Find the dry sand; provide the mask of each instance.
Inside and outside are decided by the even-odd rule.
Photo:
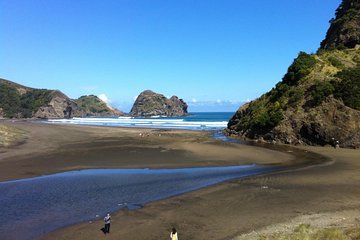
[[[325,156],[332,161],[313,167],[304,167],[297,171],[292,171],[236,180],[149,204],[143,208],[135,211],[122,210],[112,216],[111,234],[104,236],[100,229],[103,224],[101,220],[74,225],[54,232],[44,237],[44,239],[127,239],[131,240],[142,239],[167,239],[172,225],[178,229],[180,239],[236,239],[241,235],[253,232],[278,223],[298,224],[290,219],[317,214],[326,214],[332,214],[336,217],[338,213],[346,211],[355,212],[360,209],[360,151],[356,150],[313,147],[291,149],[280,147],[279,151],[251,146],[226,143],[213,140],[204,132],[174,131],[115,128],[48,125],[23,122],[10,123],[6,124],[20,128],[27,132],[27,142],[10,148],[0,148],[0,180],[10,180],[80,168],[167,167],[178,167],[235,165],[251,163],[270,164],[278,163],[285,164],[300,164],[305,160],[315,161]]]

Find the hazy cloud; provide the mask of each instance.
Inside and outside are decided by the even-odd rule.
[[[107,104],[111,103],[111,100],[105,95],[107,94],[101,93],[103,94],[98,95],[99,98],[106,103],[109,103]]]

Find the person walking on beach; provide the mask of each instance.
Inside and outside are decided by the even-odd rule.
[[[105,224],[104,231],[105,234],[110,232],[110,229],[111,217],[109,213],[105,216],[104,220]]]
[[[170,239],[173,240],[178,240],[178,237],[177,232],[175,228],[172,228],[172,230],[170,234]]]

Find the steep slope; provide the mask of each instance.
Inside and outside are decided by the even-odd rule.
[[[341,49],[345,47],[350,48],[354,48],[358,44],[360,44],[360,0],[344,0],[340,5],[336,11],[336,18],[330,20],[331,25],[328,31],[327,30],[326,38],[322,41],[321,46],[322,49],[332,49],[336,48]]]
[[[343,29],[339,31],[329,29],[327,37],[321,44],[322,48],[315,54],[309,54],[301,52],[288,69],[282,80],[272,90],[255,100],[240,107],[228,124],[227,132],[232,135],[238,135],[253,139],[258,139],[293,144],[325,145],[329,144],[334,145],[338,140],[341,147],[360,147],[360,51],[357,46],[358,41],[351,41],[356,37],[342,37],[334,38],[335,33],[351,32],[346,30],[348,25],[352,29],[359,27],[359,22],[347,17],[348,21],[342,20],[341,27],[338,21],[351,12],[352,16],[359,16],[358,1],[344,0],[337,11],[337,18],[331,22],[337,24],[336,29]]]
[[[146,90],[141,93],[137,98],[130,112],[130,116],[140,116],[144,117],[151,116],[182,116],[187,115],[187,104],[183,100],[178,98],[177,96],[173,96],[168,100],[164,95],[156,93],[150,90]]]
[[[4,79],[0,79],[0,116],[8,118],[18,118],[45,117],[45,116],[53,118],[54,117],[64,117],[64,111],[67,106],[72,104],[71,100],[65,95],[59,91],[55,90],[40,89],[36,89],[24,86]]]
[[[75,102],[63,93],[57,90],[48,90],[46,91],[51,91],[49,98],[49,102],[44,102],[36,111],[36,108],[32,109],[34,111],[29,112],[29,116],[27,117],[36,118],[40,118],[44,119],[51,118],[68,118],[72,117],[72,114],[73,110],[77,108],[77,106]],[[39,100],[35,96],[34,100],[35,102]]]

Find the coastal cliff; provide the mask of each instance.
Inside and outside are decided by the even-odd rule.
[[[183,100],[178,98],[177,96],[173,96],[169,99],[164,96],[164,95],[156,93],[150,90],[146,90],[139,94],[130,112],[130,115],[136,117],[160,116],[183,116],[187,115],[187,104]]]
[[[241,106],[228,123],[227,133],[253,139],[291,144],[326,145],[340,145],[341,147],[356,148],[360,147],[360,55],[359,44],[360,28],[359,17],[360,13],[359,0],[344,0],[336,11],[336,18],[332,20],[327,35],[320,48],[316,54],[308,54],[301,51],[288,69],[282,80],[270,91],[253,101]]]
[[[114,109],[94,95],[80,97],[79,99],[75,100],[71,99],[63,93],[57,90],[37,89],[24,86],[8,80],[0,79],[0,118],[39,118],[43,119],[52,118],[69,118],[75,116],[79,117],[90,116],[121,116],[125,114],[116,109]]]

